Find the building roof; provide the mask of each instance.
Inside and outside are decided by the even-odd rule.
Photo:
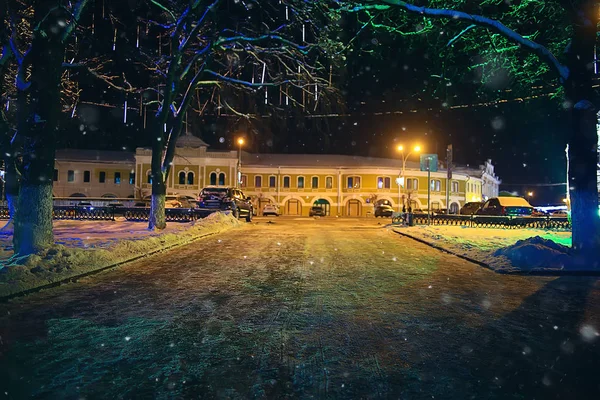
[[[186,147],[195,148],[204,147],[208,147],[209,145],[199,138],[189,133],[180,136],[179,137],[176,142],[176,147],[179,148]]]
[[[337,167],[342,168],[365,167],[379,167],[394,168],[400,170],[402,167],[402,161],[398,159],[340,155],[324,154],[326,155],[316,154],[254,154],[243,152],[242,157],[242,164],[247,166],[296,167],[312,167],[316,168],[323,167]],[[409,161],[406,164],[406,168],[419,168],[419,162]]]
[[[56,152],[56,161],[82,161],[108,163],[118,163],[135,164],[135,155],[133,152],[121,151],[86,150],[75,149],[58,149]]]

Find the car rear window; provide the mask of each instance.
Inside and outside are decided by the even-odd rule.
[[[226,188],[212,188],[208,189],[203,189],[202,192],[203,195],[222,195],[227,193],[228,189]]]

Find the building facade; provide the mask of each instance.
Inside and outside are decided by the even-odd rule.
[[[428,190],[432,210],[450,209],[455,214],[466,202],[477,201],[497,195],[500,180],[495,176],[491,160],[478,169],[456,168],[450,181],[445,170],[432,172],[428,183],[426,171],[420,171],[418,162],[407,162],[404,178],[400,176],[401,160],[395,159],[334,155],[255,154],[235,151],[213,151],[200,139],[190,135],[180,137],[167,186],[167,194],[196,196],[205,185],[236,186],[239,177],[241,187],[247,196],[251,196],[258,212],[268,203],[276,204],[284,215],[307,216],[311,206],[317,205],[324,208],[328,216],[367,216],[372,213],[375,204],[384,203],[398,209],[428,210]],[[57,152],[55,197],[96,197],[143,198],[151,193],[151,149],[138,148],[135,154],[120,152],[83,152],[67,150]],[[447,186],[449,199],[447,204]]]

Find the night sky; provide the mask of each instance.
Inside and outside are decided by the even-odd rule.
[[[525,193],[530,190],[535,193],[532,204],[560,203],[564,195],[564,186],[537,186],[565,182],[566,113],[561,106],[561,100],[546,96],[524,102],[514,101],[494,106],[474,106],[458,109],[447,109],[448,105],[472,104],[491,99],[512,99],[519,96],[509,91],[518,85],[508,77],[500,88],[486,88],[470,76],[453,82],[452,97],[444,97],[431,76],[439,72],[439,67],[427,48],[405,46],[400,42],[371,34],[361,37],[344,67],[337,70],[334,81],[340,89],[340,102],[330,110],[345,116],[317,118],[274,104],[274,117],[247,120],[236,117],[211,115],[202,117],[189,115],[189,130],[204,139],[214,149],[233,149],[236,136],[244,135],[248,140],[247,150],[261,152],[306,153],[328,153],[383,157],[397,157],[395,145],[419,143],[429,153],[436,153],[444,160],[446,146],[453,143],[455,163],[475,167],[488,158],[492,160],[503,183],[501,189]],[[123,123],[123,95],[104,90],[97,82],[88,82],[75,117],[64,122],[65,143],[60,144],[68,147],[133,150],[137,147],[150,145],[142,127],[142,119],[136,110],[128,111],[128,124]],[[131,35],[119,37],[114,55],[115,65],[130,66],[129,58],[134,40]],[[113,107],[86,106],[85,101],[111,103]],[[130,106],[137,107],[136,99],[130,99]],[[95,28],[101,32],[101,23]],[[376,115],[387,112],[393,115]]]

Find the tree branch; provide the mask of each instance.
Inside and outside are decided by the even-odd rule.
[[[570,71],[565,65],[562,65],[549,49],[524,37],[498,21],[493,19],[478,15],[470,14],[460,11],[449,9],[440,9],[418,6],[399,0],[371,0],[392,7],[397,7],[409,13],[439,19],[450,19],[469,22],[478,26],[483,27],[500,34],[509,40],[529,50],[537,55],[557,74],[562,81],[567,81]],[[358,6],[353,9],[359,12],[364,6]],[[376,5],[368,8],[379,7],[383,7],[380,5]]]

